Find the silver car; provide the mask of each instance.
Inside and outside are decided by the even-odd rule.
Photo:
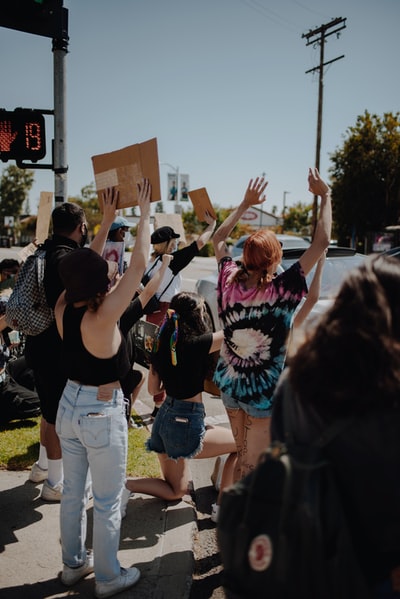
[[[277,234],[276,236],[280,242],[283,249],[294,248],[306,248],[310,246],[310,242],[305,239],[301,237],[291,235],[283,234]],[[249,236],[249,234],[240,237],[236,243],[232,246],[231,251],[231,256],[234,258],[241,256],[243,252],[243,247],[246,240]]]
[[[357,253],[354,249],[329,246],[322,276],[320,297],[306,320],[307,327],[315,323],[323,312],[332,304],[342,282],[350,270],[358,266],[364,261],[365,255]],[[213,274],[196,282],[196,291],[204,298],[209,315],[211,319],[214,331],[220,329],[218,314],[216,293],[217,279],[217,269]],[[278,273],[288,269],[292,264],[298,260],[305,250],[304,248],[299,248],[287,249],[283,248],[283,258]],[[307,277],[307,283],[309,286],[314,275],[315,266]]]

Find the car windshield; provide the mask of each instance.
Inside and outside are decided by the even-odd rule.
[[[332,258],[327,257],[325,263],[322,275],[320,299],[332,299],[337,293],[342,283],[349,271],[358,266],[364,261],[365,257],[361,254],[356,254],[351,256],[339,256]],[[287,270],[291,265],[297,261],[297,258],[283,258],[282,263],[283,270]],[[316,266],[314,267],[306,278],[308,287],[310,285],[314,275]]]

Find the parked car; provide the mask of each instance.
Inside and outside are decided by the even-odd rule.
[[[306,248],[310,246],[310,242],[305,239],[301,237],[283,234],[277,234],[277,238],[281,243],[283,249],[294,248]],[[236,243],[232,246],[231,251],[232,258],[236,258],[242,255],[243,251],[243,247],[246,240],[249,236],[249,234],[240,237]]]
[[[336,294],[342,282],[350,270],[360,265],[366,257],[352,249],[333,246],[329,246],[322,277],[320,297],[306,320],[306,326],[309,326],[316,322],[320,315],[332,304]],[[204,298],[209,315],[211,319],[214,330],[218,330],[220,326],[219,322],[216,296],[217,274],[217,269],[213,274],[201,279],[196,282],[196,291]],[[298,260],[305,250],[305,248],[283,248],[283,257],[277,272],[281,272],[288,269],[294,262]],[[306,278],[309,286],[314,274],[314,268]]]

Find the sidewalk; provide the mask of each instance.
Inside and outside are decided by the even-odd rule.
[[[69,597],[89,599],[93,597],[94,587],[94,575],[89,576],[71,588],[64,587],[57,576],[62,568],[59,535],[59,503],[44,502],[39,497],[41,486],[28,481],[28,472],[0,471],[0,599],[50,599]],[[182,501],[168,504],[162,500],[143,495],[136,495],[128,504],[127,517],[122,522],[119,558],[123,567],[137,566],[141,571],[141,579],[135,587],[117,595],[122,599],[136,597],[140,599],[188,599],[191,587],[194,561],[193,554],[193,540],[197,530],[195,506],[190,496],[185,496]],[[93,511],[91,501],[88,508],[88,531],[91,535]],[[144,409],[148,414],[148,408],[138,399],[134,409],[139,413]],[[91,547],[91,536],[87,543]]]

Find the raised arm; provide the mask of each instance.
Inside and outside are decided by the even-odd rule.
[[[199,237],[196,242],[198,249],[201,250],[206,244],[210,239],[212,235],[216,225],[216,221],[210,213],[207,210],[205,213],[205,221],[208,225],[207,227]]]
[[[316,227],[314,236],[310,247],[304,252],[299,261],[306,276],[316,263],[323,252],[329,245],[331,237],[332,217],[331,194],[330,188],[321,178],[317,169],[309,169],[308,179],[309,191],[321,197],[319,216]]]
[[[95,237],[90,245],[91,249],[101,255],[102,255],[111,225],[118,213],[117,207],[118,197],[118,191],[114,188],[108,188],[102,193],[103,201],[103,215],[99,230]]]
[[[116,321],[128,306],[136,289],[137,289],[144,272],[150,249],[150,209],[151,185],[147,179],[143,179],[141,185],[138,185],[139,191],[138,201],[140,209],[140,218],[138,226],[135,245],[132,254],[129,266],[111,293],[108,294],[99,310],[104,310],[110,320],[111,315]]]
[[[241,217],[248,208],[254,205],[261,205],[265,200],[265,196],[264,192],[268,184],[263,177],[250,181],[246,190],[244,198],[237,208],[236,207],[227,218],[220,226],[214,234],[213,240],[215,255],[218,263],[224,256],[229,256],[230,253],[226,244],[226,240]]]
[[[162,266],[157,271],[154,275],[149,281],[139,295],[139,299],[141,303],[143,310],[149,301],[154,295],[157,291],[163,279],[165,272],[169,265],[173,257],[172,255],[168,254],[164,254],[162,257]]]
[[[164,385],[158,373],[154,368],[153,364],[150,364],[148,375],[148,390],[149,394],[153,396],[159,393],[164,390]]]
[[[316,269],[305,300],[301,307],[297,312],[294,318],[293,324],[293,328],[300,327],[311,311],[313,307],[319,299],[323,268],[325,263],[326,251],[324,251],[320,257],[317,263]]]

